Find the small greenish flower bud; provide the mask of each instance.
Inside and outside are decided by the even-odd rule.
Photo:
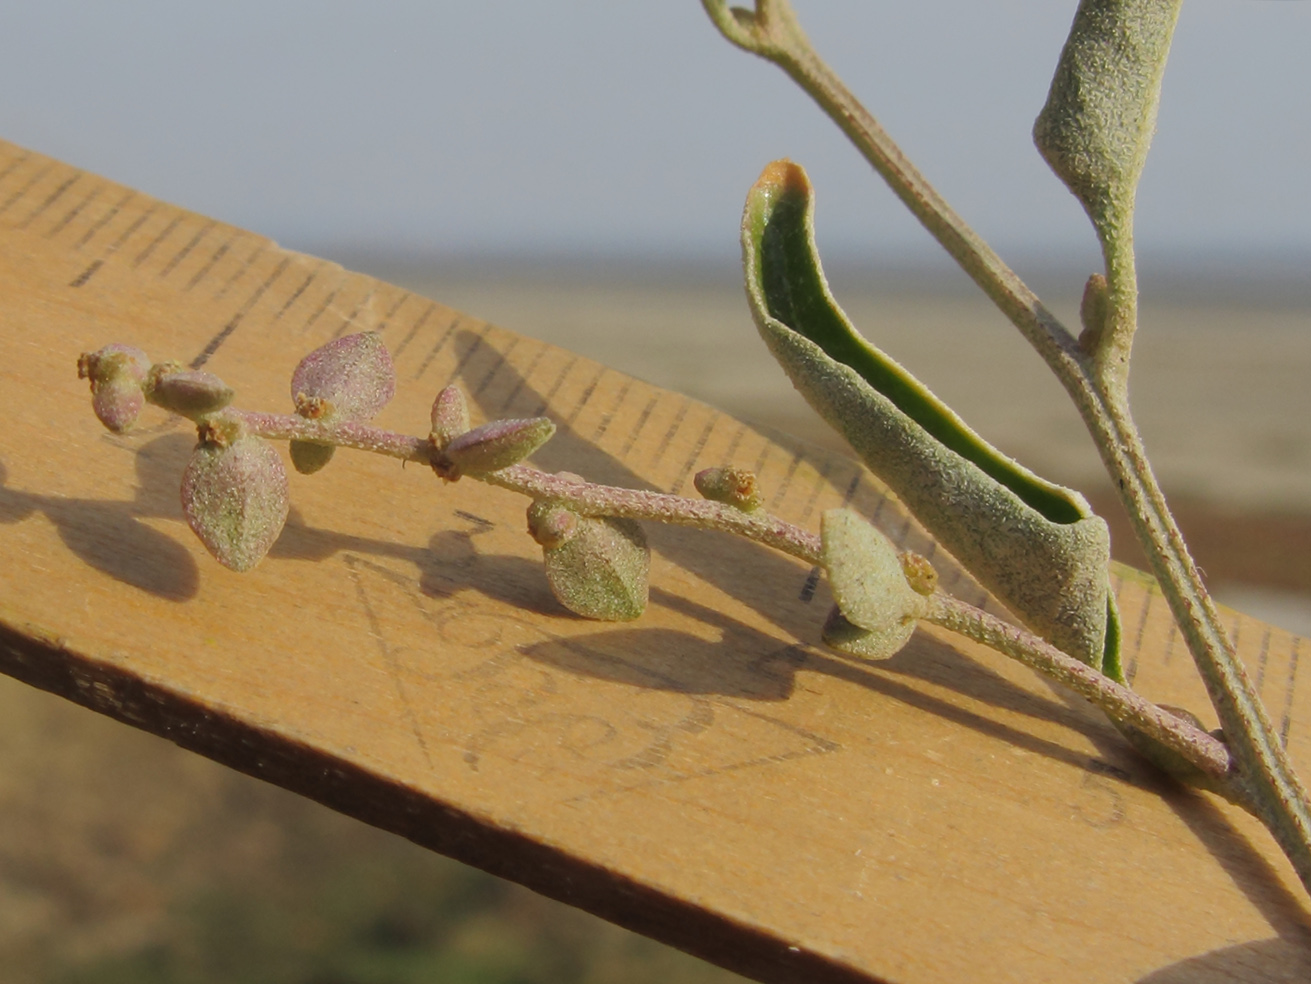
[[[529,524],[535,538],[542,542],[547,578],[554,595],[566,608],[584,617],[605,621],[628,621],[641,616],[647,604],[650,555],[645,536],[640,526],[632,520],[609,517],[578,517],[562,506],[535,502],[536,514],[530,506]],[[557,533],[561,539],[554,545],[545,545]]]
[[[344,336],[327,343],[305,356],[294,372],[291,383],[291,394],[298,412],[310,419],[366,421],[370,419],[390,401],[395,392],[395,370],[390,356],[378,333],[370,331]]]
[[[267,441],[247,435],[226,446],[204,443],[198,444],[183,475],[182,504],[189,525],[209,551],[221,564],[237,571],[245,571],[256,565],[268,551],[282,530],[289,508],[287,476],[278,453]]]
[[[466,401],[462,392],[457,386],[451,385],[443,389],[436,398],[432,406],[430,440],[436,450],[442,451],[454,438],[470,430],[470,419]]]
[[[923,596],[930,596],[937,590],[938,582],[938,574],[928,559],[921,555],[908,551],[901,555],[901,561],[902,569],[908,583],[915,592]]]
[[[335,452],[335,445],[295,439],[289,441],[289,451],[293,465],[299,473],[308,475],[317,472],[328,464]]]
[[[150,402],[166,410],[194,420],[198,420],[227,406],[233,399],[234,391],[215,375],[204,371],[188,370],[156,372],[152,369],[147,386],[147,397]]]
[[[328,400],[322,397],[308,395],[303,392],[299,392],[294,395],[293,400],[295,411],[298,415],[308,420],[330,420],[336,412],[334,405]]]
[[[756,476],[753,472],[737,467],[725,466],[705,469],[694,475],[694,484],[698,492],[707,499],[730,505],[745,512],[757,511],[762,505]]]
[[[1087,280],[1080,304],[1080,318],[1083,329],[1079,337],[1079,342],[1084,351],[1090,353],[1096,352],[1104,335],[1109,311],[1108,284],[1105,276],[1099,273],[1094,273]]]
[[[239,418],[223,415],[208,418],[200,422],[197,428],[199,438],[202,443],[222,448],[230,446],[246,436],[246,430]]]
[[[441,453],[450,474],[444,477],[455,478],[462,474],[483,475],[511,466],[528,457],[555,433],[555,425],[550,419],[543,418],[509,419],[493,421],[454,437]]]
[[[821,523],[821,561],[827,573],[842,621],[831,619],[825,630],[824,640],[835,648],[871,659],[886,659],[898,652],[912,636],[917,620],[928,611],[928,600],[908,582],[901,558],[888,538],[849,509],[833,509],[824,513]]]
[[[528,531],[537,543],[545,548],[556,548],[563,545],[576,534],[581,520],[579,516],[561,504],[542,500],[536,500],[529,505],[527,512]]]
[[[117,344],[107,346],[95,352],[83,353],[78,359],[78,376],[90,380],[94,412],[105,427],[115,433],[125,432],[134,424],[145,402],[143,387],[151,365],[148,356],[138,348]]]

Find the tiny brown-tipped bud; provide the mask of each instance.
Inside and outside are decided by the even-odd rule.
[[[1086,352],[1092,354],[1097,349],[1104,334],[1109,310],[1108,283],[1104,275],[1095,272],[1087,280],[1080,304],[1080,318],[1082,325],[1079,341],[1081,348]]]
[[[562,544],[543,549],[547,578],[554,595],[566,608],[584,617],[606,621],[628,621],[641,616],[647,603],[650,555],[645,536],[640,526],[632,520],[609,517],[577,517],[574,531]]]
[[[762,506],[756,475],[748,470],[731,466],[707,468],[694,475],[694,484],[699,493],[707,499],[730,505],[745,512],[755,511]]]
[[[322,397],[309,395],[303,392],[297,392],[293,398],[294,407],[296,414],[308,420],[318,420],[331,419],[336,409],[330,401]]]
[[[579,527],[580,517],[565,506],[555,503],[542,500],[536,500],[529,505],[527,512],[528,531],[537,543],[545,548],[551,549],[562,546],[575,535]]]
[[[923,596],[930,596],[936,591],[938,584],[938,574],[928,559],[921,555],[909,551],[901,555],[901,563],[903,572],[910,587],[917,593]]]
[[[555,433],[555,424],[547,418],[495,420],[455,437],[440,453],[456,475],[484,475],[516,464],[534,452]]]
[[[148,379],[146,391],[148,401],[168,411],[196,420],[220,410],[232,401],[235,392],[218,377],[208,372],[192,370],[173,370],[171,366],[159,371],[161,367],[153,367]]]
[[[444,450],[452,440],[470,429],[470,419],[466,401],[462,392],[456,385],[446,386],[437,396],[432,407],[430,440],[437,451]]]
[[[139,348],[116,344],[107,346],[95,352],[83,353],[78,360],[78,376],[90,380],[94,412],[106,428],[116,433],[126,432],[133,425],[145,403],[143,389],[150,367],[149,357]]]

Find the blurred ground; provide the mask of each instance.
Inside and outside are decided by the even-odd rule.
[[[0,676],[0,983],[244,981],[297,984],[381,984],[385,982],[710,982],[736,977],[431,853]],[[1135,407],[1161,477],[1207,576],[1222,598],[1253,614],[1311,636],[1311,306],[1297,296],[1209,284],[1146,296],[1134,378]],[[687,273],[622,278],[555,271],[418,271],[395,268],[370,270],[504,327],[541,337],[760,422],[835,445],[763,352],[734,279]],[[1112,522],[1119,556],[1139,563],[1081,424],[1038,360],[999,315],[959,284],[888,275],[877,282],[835,277],[835,288],[858,326],[928,383],[991,441],[1040,472],[1085,491]],[[1044,294],[1070,320],[1082,283],[1075,278]]]

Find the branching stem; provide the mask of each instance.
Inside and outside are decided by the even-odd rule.
[[[926,620],[983,643],[1043,673],[1091,701],[1121,723],[1132,726],[1179,754],[1207,780],[1207,785],[1240,802],[1244,794],[1225,744],[1050,645],[1039,637],[940,592],[933,596]],[[746,511],[719,502],[591,483],[570,475],[550,474],[522,464],[471,478],[538,500],[558,501],[580,515],[647,520],[738,534],[813,564],[821,563],[821,538],[762,510]],[[431,440],[391,432],[358,421],[329,424],[295,415],[261,413],[228,408],[211,418],[210,428],[227,421],[238,424],[243,433],[268,439],[313,441],[377,453],[432,466],[435,454]]]
[[[1152,472],[1129,409],[1127,390],[1129,352],[1137,317],[1137,292],[1131,238],[1126,237],[1106,256],[1109,306],[1106,335],[1095,353],[1089,353],[987,244],[953,211],[811,46],[786,0],[757,0],[753,11],[729,7],[726,0],[702,0],[707,13],[729,41],[778,65],[819,104],[924,226],[1029,340],[1067,389],[1091,433],[1207,687],[1254,810],[1270,830],[1311,892],[1311,805],[1230,642]]]

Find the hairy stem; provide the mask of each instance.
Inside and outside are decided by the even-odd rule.
[[[924,619],[989,646],[1061,683],[1096,705],[1117,721],[1135,728],[1177,753],[1209,779],[1230,799],[1241,799],[1240,780],[1228,750],[1222,742],[1085,664],[1057,649],[1037,636],[950,596],[935,594]]]
[[[560,500],[581,515],[650,520],[738,534],[813,564],[820,563],[820,537],[761,510],[745,511],[723,503],[649,491],[594,484],[572,478],[554,475],[521,464],[469,478],[518,492],[533,499]],[[358,422],[327,424],[296,415],[261,413],[228,408],[211,418],[214,424],[228,419],[238,423],[245,433],[270,439],[313,441],[377,453],[432,466],[436,450],[429,439],[398,434]]]
[[[1090,700],[1118,721],[1131,725],[1179,754],[1207,779],[1206,785],[1238,801],[1241,797],[1229,752],[1221,742],[1064,653],[1032,634],[947,595],[935,594],[925,619],[982,643],[1041,672]],[[813,564],[821,563],[821,538],[760,510],[748,512],[722,503],[650,491],[594,484],[571,476],[550,474],[525,465],[516,465],[471,478],[536,499],[562,502],[581,515],[637,519],[735,533]],[[431,440],[391,432],[360,422],[327,424],[296,415],[263,413],[227,408],[213,419],[237,422],[244,433],[269,439],[317,441],[431,465],[437,455]]]

